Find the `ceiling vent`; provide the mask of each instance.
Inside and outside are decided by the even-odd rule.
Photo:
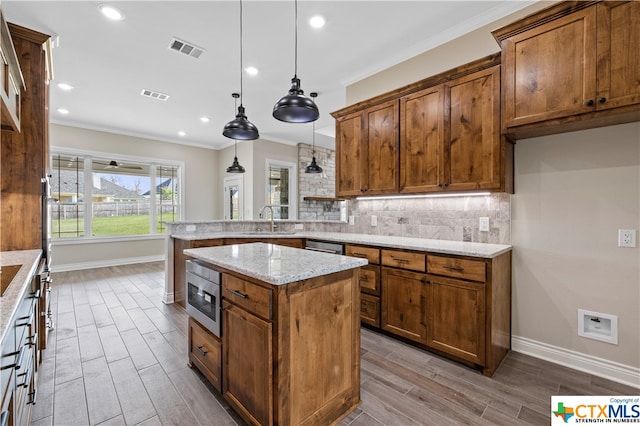
[[[204,49],[194,45],[194,44],[173,37],[170,42],[168,48],[173,51],[187,55],[195,58],[199,58],[202,53],[203,53]]]
[[[148,97],[162,101],[167,101],[169,97],[169,95],[154,91],[147,89],[142,89],[141,95],[147,97]]]

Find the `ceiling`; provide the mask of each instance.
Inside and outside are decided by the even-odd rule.
[[[2,8],[6,20],[54,36],[53,56],[54,78],[50,90],[50,122],[217,149],[227,147],[234,142],[222,136],[223,125],[235,117],[234,100],[230,93],[240,91],[240,1],[117,1],[112,3],[126,15],[123,21],[110,21],[100,14],[96,1],[18,1],[2,0]],[[345,106],[345,87],[350,84],[529,5],[531,1],[315,1],[300,0],[298,4],[298,75],[305,93],[319,92],[316,102],[322,114],[316,124],[316,145],[333,148],[334,122],[329,113]],[[243,66],[257,66],[259,74],[252,77],[243,72],[243,101],[248,119],[258,127],[262,139],[291,144],[312,143],[312,123],[290,124],[277,121],[271,114],[275,102],[287,93],[294,71],[294,1],[244,0],[243,5]],[[173,36],[205,49],[198,59],[168,49]],[[307,21],[317,13],[325,18],[327,24],[321,29],[310,28]],[[169,95],[166,102],[141,96],[143,88]],[[57,83],[67,83],[74,87],[70,92],[59,89]],[[200,116],[210,117],[209,123],[201,123]],[[68,109],[69,113],[63,116],[58,108]]]

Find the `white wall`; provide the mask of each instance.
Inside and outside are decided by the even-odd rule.
[[[117,154],[126,156],[147,157],[184,162],[185,170],[182,186],[184,193],[184,220],[202,220],[215,218],[215,213],[221,200],[214,196],[216,190],[221,186],[217,172],[218,152],[213,150],[97,131],[61,125],[50,124],[50,143],[53,150],[57,147]],[[66,244],[54,241],[53,254],[53,271],[73,268],[102,266],[154,259],[164,259],[166,245],[163,237],[153,239],[139,239],[116,242],[101,242],[76,244]]]
[[[513,264],[513,334],[560,347],[640,368],[640,248],[617,248],[617,229],[640,229],[640,122],[590,130],[518,141],[515,147],[515,191],[512,204]],[[578,308],[618,316],[619,339],[618,346],[577,336],[577,312]]]

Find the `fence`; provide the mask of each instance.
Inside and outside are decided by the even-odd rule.
[[[92,202],[93,217],[108,217],[127,216],[150,215],[150,208],[151,204],[148,200],[138,202]],[[53,220],[76,219],[82,219],[85,215],[85,204],[81,203],[58,203],[53,206],[51,214]],[[172,214],[178,211],[179,205],[172,203],[156,203],[156,215]]]

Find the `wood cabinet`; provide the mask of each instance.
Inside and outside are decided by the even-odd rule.
[[[245,244],[257,242],[261,242],[296,248],[304,248],[303,240],[300,238],[282,238],[260,237],[254,238],[224,238],[224,245],[241,244]]]
[[[502,76],[502,126],[504,132],[516,138],[523,138],[640,120],[640,42],[640,2],[576,2],[570,1],[557,4],[493,32],[494,36],[501,46],[503,71]]]
[[[23,76],[13,44],[12,38],[1,10],[0,12],[0,92],[1,128],[5,130],[20,131],[21,103],[22,92],[25,88]]]
[[[340,196],[347,196],[402,193],[423,193],[449,191],[513,191],[513,144],[501,135],[500,120],[500,64],[497,56],[490,56],[333,113],[336,120],[337,189]]]
[[[2,129],[0,155],[2,162],[0,176],[1,184],[0,205],[1,229],[0,250],[5,251],[35,249],[42,249],[42,192],[41,179],[49,172],[48,111],[48,58],[44,46],[49,41],[49,36],[9,23],[8,28],[12,38],[19,63],[22,70],[26,89],[22,94],[20,102],[20,132]]]
[[[380,304],[381,284],[380,249],[375,247],[371,247],[348,244],[345,247],[345,255],[355,257],[366,258],[369,264],[360,268],[359,281],[361,293],[360,319],[362,323],[378,328],[380,327],[381,308]]]
[[[397,193],[399,182],[399,105],[397,100],[392,100],[338,120],[336,124],[336,147],[340,146],[337,157],[337,187],[336,191],[338,196],[370,195],[390,193]]]
[[[271,425],[296,425],[333,424],[358,405],[360,390],[360,340],[358,308],[360,304],[356,270],[349,270],[279,286],[275,286],[229,271],[223,271],[222,280],[223,312],[223,395],[234,409],[250,424]]]
[[[189,342],[189,360],[190,364],[196,366],[209,381],[217,391],[222,391],[222,347],[221,340],[210,332],[193,318],[189,316],[189,332],[188,336]]]
[[[382,267],[382,329],[418,343],[425,343],[427,330],[427,283],[425,274],[386,267]]]

